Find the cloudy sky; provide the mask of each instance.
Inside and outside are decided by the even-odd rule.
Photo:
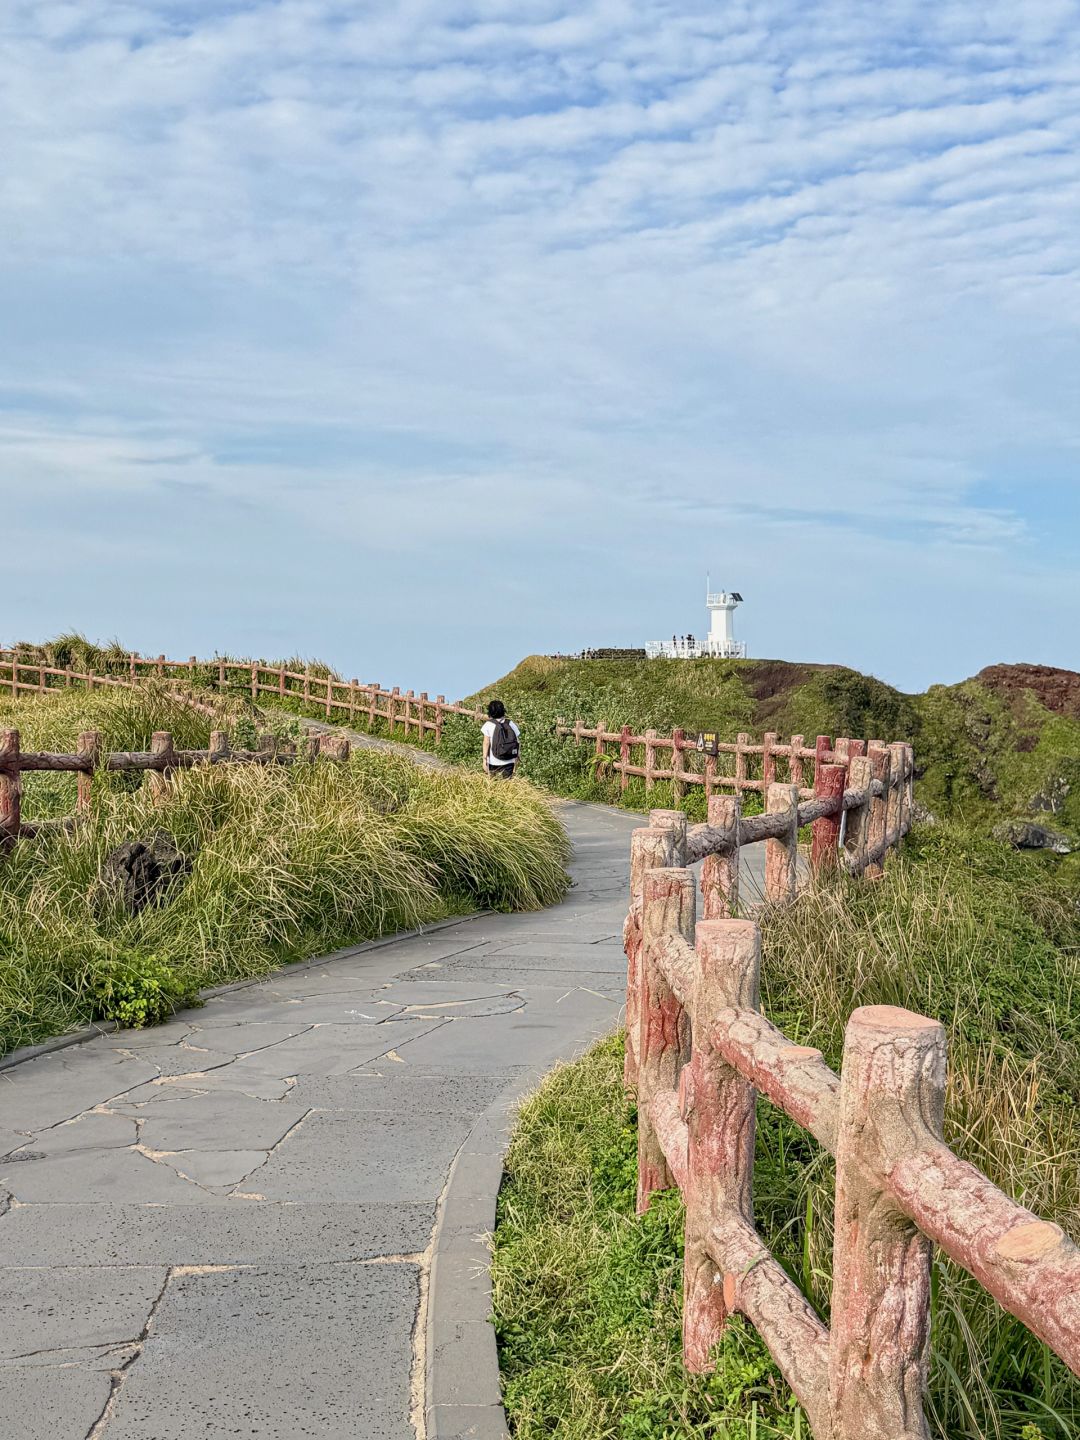
[[[39,637],[71,626],[148,651],[323,654],[351,676],[458,694],[503,672],[525,653],[634,642],[703,626],[704,575],[746,595],[736,628],[753,655],[848,662],[911,689],[1022,658],[1080,668],[1080,11],[1078,0],[825,0],[811,7],[793,0],[237,0],[7,0],[0,11],[0,641]]]

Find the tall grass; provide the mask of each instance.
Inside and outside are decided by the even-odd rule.
[[[10,1048],[68,1028],[96,1013],[102,973],[112,966],[163,963],[182,991],[264,973],[283,962],[474,908],[534,908],[554,902],[566,888],[567,839],[546,798],[529,785],[495,786],[479,776],[428,772],[399,757],[361,752],[342,765],[319,761],[284,767],[220,766],[176,771],[161,804],[124,774],[96,776],[91,814],[70,834],[20,841],[0,865],[0,1048]],[[25,733],[67,739],[94,718],[115,742],[122,736],[138,749],[164,718],[187,745],[203,743],[199,728],[211,721],[183,716],[141,690],[133,697],[109,697],[77,712],[74,701],[46,699],[36,723],[27,714],[34,706],[20,701],[17,717]],[[114,846],[165,830],[193,863],[189,877],[166,902],[131,917],[97,884],[103,861]]]
[[[919,832],[880,883],[869,885],[836,876],[819,881],[795,905],[764,915],[763,1006],[792,1039],[818,1047],[838,1067],[846,1018],[861,1003],[895,1003],[942,1019],[951,1040],[945,1133],[950,1144],[1016,1198],[1080,1238],[1080,914],[1050,861],[1013,856],[955,832]],[[580,1440],[678,1440],[691,1436],[749,1436],[752,1421],[759,1435],[809,1435],[758,1338],[737,1324],[718,1350],[716,1375],[690,1379],[680,1365],[681,1206],[675,1194],[663,1195],[643,1222],[633,1216],[636,1140],[633,1110],[622,1093],[619,1047],[605,1045],[577,1065],[558,1072],[525,1108],[510,1153],[496,1240],[496,1309],[507,1398],[514,1434],[527,1440],[556,1433]],[[928,1403],[932,1433],[943,1440],[1047,1440],[1080,1435],[1080,1382],[959,1268],[938,1256],[934,1266],[932,1359]],[[778,1256],[827,1318],[831,1269],[833,1164],[806,1133],[765,1102],[760,1103],[755,1183],[756,1221]]]

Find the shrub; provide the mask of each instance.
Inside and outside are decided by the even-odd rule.
[[[161,1023],[182,1005],[192,1003],[193,991],[172,968],[154,955],[133,953],[101,962],[90,980],[91,1018],[116,1021],[126,1029]]]

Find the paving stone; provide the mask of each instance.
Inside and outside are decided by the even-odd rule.
[[[245,1074],[283,1076],[306,1074],[334,1075],[347,1073],[358,1066],[400,1047],[438,1027],[442,1020],[416,1019],[377,1025],[320,1025],[213,1073],[213,1082],[228,1085],[229,1071],[242,1066]]]
[[[140,1357],[121,1388],[108,1430],[108,1440],[190,1440],[196,1436],[256,1435],[262,1440],[358,1440],[415,1440],[409,1419],[411,1330],[417,1304],[419,1272],[410,1264],[350,1264],[246,1269],[182,1275],[170,1282]]]
[[[549,1063],[561,1052],[568,1030],[585,1038],[612,1028],[619,1011],[612,1000],[575,990],[569,992],[569,1003],[560,1011],[553,991],[546,992],[551,999],[545,1007],[539,1000],[522,1015],[455,1020],[399,1049],[406,1065],[422,1070],[434,1070],[449,1073],[484,1073],[492,1070]]]
[[[245,1186],[248,1179],[266,1160],[268,1151],[264,1150],[224,1150],[206,1151],[189,1150],[160,1156],[160,1162],[173,1168],[179,1176],[200,1186],[222,1191],[239,1186]]]
[[[573,986],[579,986],[624,997],[626,984],[625,965],[621,973],[610,971],[587,971],[576,967],[570,970],[529,966],[528,970],[506,963],[506,957],[498,957],[482,967],[463,965],[446,972],[448,976],[466,983],[479,982],[496,982],[519,987],[526,998],[540,989],[555,989],[560,993]],[[403,978],[405,983],[422,983],[426,972],[415,972]]]
[[[426,1249],[434,1220],[435,1198],[420,1203],[262,1202],[236,1199],[211,1207],[130,1205],[119,1203],[81,1203],[19,1207],[5,1215],[0,1226],[0,1265],[48,1266],[177,1265],[338,1262],[388,1255],[418,1253]]]
[[[26,1149],[37,1155],[52,1157],[87,1150],[127,1148],[135,1144],[138,1138],[135,1121],[122,1113],[88,1112],[76,1118],[39,1133],[25,1143]],[[18,1152],[11,1158],[18,1160]]]
[[[429,1076],[413,1074],[407,1066],[377,1060],[345,1076],[301,1076],[290,1094],[290,1100],[298,1106],[321,1109],[370,1111],[374,1110],[446,1112],[475,1116],[487,1108],[507,1087],[506,1075]]]
[[[0,1182],[23,1204],[62,1204],[74,1201],[124,1201],[130,1203],[186,1204],[191,1205],[214,1203],[215,1197],[182,1179],[168,1166],[160,1164],[132,1149],[104,1149],[73,1152],[50,1158],[12,1163],[10,1158],[0,1162]]]
[[[47,1269],[8,1267],[0,1268],[0,1358],[4,1363],[24,1360],[35,1352],[46,1350],[57,1352],[137,1342],[165,1281],[165,1268],[126,1266],[118,1268],[81,1268]]]
[[[227,1095],[219,1091],[171,1101],[166,1094],[162,1102],[141,1106],[140,1143],[154,1151],[221,1150],[244,1149],[265,1151],[276,1145],[305,1114],[305,1108],[290,1101],[268,1102],[241,1095]]]
[[[0,1125],[15,1130],[36,1132],[71,1118],[155,1076],[157,1072],[150,1063],[113,1054],[99,1038],[80,1045],[39,1057],[0,1074]]]
[[[106,1406],[113,1385],[109,1373],[68,1365],[52,1367],[13,1367],[0,1369],[0,1434],[13,1440],[80,1440],[89,1433]]]
[[[398,1112],[314,1111],[286,1137],[258,1173],[257,1190],[266,1199],[300,1200],[395,1201],[417,1202],[439,1195],[454,1155],[468,1134],[472,1117],[403,1111]]]

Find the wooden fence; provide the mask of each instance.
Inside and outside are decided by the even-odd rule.
[[[360,722],[370,729],[379,721],[422,739],[430,734],[440,744],[446,715],[465,715],[479,722],[485,717],[481,708],[447,702],[442,694],[431,699],[427,692],[404,691],[313,673],[310,669],[300,672],[258,661],[201,660],[172,661],[161,655],[150,659],[133,653],[106,672],[55,667],[10,649],[0,649],[0,689],[15,695],[47,692],[53,689],[79,685],[90,690],[111,686],[129,689],[150,678],[180,681],[225,695],[245,695],[256,704],[261,696],[297,701],[353,728]]]
[[[102,752],[100,732],[90,731],[80,733],[77,752],[66,753],[22,751],[18,729],[0,730],[0,852],[17,840],[71,826],[90,807],[92,779],[96,771],[143,771],[147,782],[158,794],[163,792],[173,771],[200,764],[242,763],[253,764],[289,764],[321,756],[337,761],[348,760],[349,744],[347,738],[329,735],[309,738],[298,743],[280,744],[273,735],[260,736],[258,750],[232,749],[225,731],[212,731],[208,750],[176,750],[170,732],[154,732],[147,752]],[[76,815],[49,821],[24,821],[21,816],[22,774],[35,771],[70,773],[78,775]]]
[[[931,1245],[936,1244],[1080,1375],[1080,1252],[1062,1231],[1014,1202],[944,1143],[945,1033],[940,1023],[896,1007],[867,1005],[850,1015],[839,1077],[816,1050],[791,1043],[759,1010],[760,934],[754,922],[730,917],[730,856],[738,857],[730,822],[738,797],[716,797],[713,826],[689,828],[682,812],[656,811],[632,839],[631,908],[625,930],[628,964],[626,1077],[638,1100],[638,1213],[657,1190],[678,1185],[686,1201],[683,1336],[686,1368],[705,1373],[728,1316],[740,1312],[759,1330],[820,1440],[911,1440],[929,1435],[922,1406],[930,1333]],[[827,1328],[755,1230],[752,1203],[756,1093],[761,1092],[837,1158],[831,1325]],[[793,892],[791,829],[769,866],[773,899]],[[704,855],[704,918],[697,924],[694,879],[686,864]],[[862,822],[853,843],[860,856],[869,824]],[[727,835],[726,849],[714,847],[710,829]]]

